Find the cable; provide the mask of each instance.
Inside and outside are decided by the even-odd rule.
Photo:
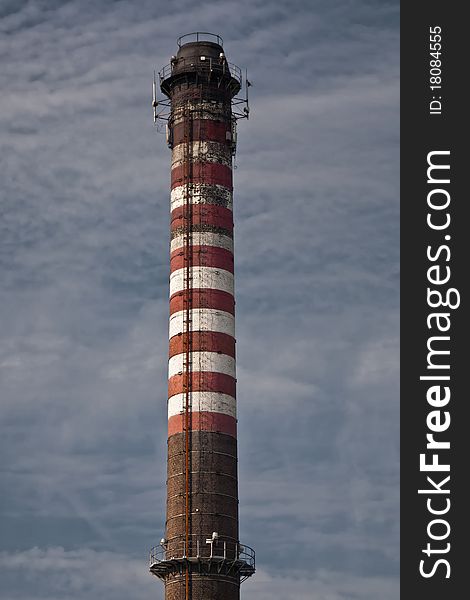
[[[192,208],[190,194],[190,186],[192,165],[191,154],[191,131],[192,127],[191,118],[191,113],[185,105],[183,112],[185,146],[184,167],[183,171],[185,181],[184,204],[183,212],[184,218],[184,244],[185,278],[183,288],[183,298],[185,305],[185,322],[183,339],[185,350],[184,374],[183,381],[185,393],[185,522],[185,555],[189,556],[190,546],[190,432],[191,418],[190,409],[191,385],[191,349],[192,344],[191,327],[192,290],[191,276],[192,256],[191,230],[192,224]],[[189,562],[185,572],[185,599],[190,600],[190,585]]]

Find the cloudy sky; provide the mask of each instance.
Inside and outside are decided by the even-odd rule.
[[[229,60],[247,68],[253,82],[250,121],[240,123],[235,188],[241,540],[256,548],[258,573],[242,587],[243,600],[396,600],[398,593],[398,8],[397,0],[223,0],[210,2],[147,0],[0,0],[0,262],[1,526],[0,537],[0,594],[3,600],[162,600],[164,587],[147,573],[147,552],[162,536],[165,513],[168,251],[169,149],[151,122],[151,82],[154,69],[166,65],[180,35],[197,29],[222,34]]]

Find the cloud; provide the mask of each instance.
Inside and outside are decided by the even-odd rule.
[[[294,598],[298,600],[309,600],[313,597],[319,600],[373,600],[378,597],[392,600],[398,596],[398,585],[394,579],[385,577],[367,577],[344,575],[344,573],[324,570],[314,570],[308,577],[294,570],[291,574],[280,576],[273,576],[263,571],[257,573],[257,577],[248,581],[243,589],[245,599],[255,598],[263,600],[275,597],[282,598]]]
[[[118,600],[130,597],[143,599],[155,594],[159,582],[152,581],[142,561],[118,552],[99,552],[86,548],[66,551],[61,547],[43,549],[35,547],[22,552],[10,553],[0,552],[0,566],[7,581],[12,582],[16,580],[17,584],[6,591],[5,600],[27,600],[31,598],[64,599],[80,599],[88,597],[111,596]]]
[[[162,598],[162,584],[151,577],[136,559],[119,553],[94,551],[89,549],[66,551],[60,547],[45,549],[38,548],[16,553],[0,553],[0,566],[6,579],[23,574],[22,585],[9,596],[4,596],[6,600],[29,600],[33,598],[72,599],[76,600],[103,595],[113,597],[119,600],[131,596],[137,600],[152,596]],[[320,600],[339,600],[357,598],[363,600],[372,600],[378,597],[389,599],[395,598],[398,592],[396,581],[386,577],[345,576],[340,572],[316,570],[308,577],[294,569],[290,574],[279,576],[271,575],[262,570],[258,571],[257,576],[242,586],[244,597],[248,600],[252,598],[266,599],[274,597],[304,599],[309,600],[313,595]],[[36,586],[34,596],[29,594],[27,584],[33,580]]]
[[[146,553],[163,531],[165,495],[169,156],[163,137],[151,125],[150,87],[154,69],[164,65],[175,48],[175,37],[197,28],[222,33],[230,60],[249,68],[251,120],[239,124],[235,193],[241,540],[257,549],[258,575],[244,585],[244,597],[323,598],[396,598],[398,559],[398,6],[396,2],[290,1],[154,2],[3,1],[0,11],[0,51],[4,57],[0,80],[0,167],[2,171],[2,210],[0,392],[2,396],[1,478],[3,598],[16,600],[94,597],[113,598],[161,594],[161,587],[146,574]],[[20,583],[17,571],[28,563],[30,573]]]

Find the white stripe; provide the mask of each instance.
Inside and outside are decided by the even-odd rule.
[[[224,107],[223,103],[214,103],[206,101],[199,101],[196,103],[188,103],[183,107],[173,109],[172,114],[173,120],[173,124],[177,124],[186,118],[186,114],[185,109],[193,109],[193,119],[201,119],[218,120],[227,121],[227,115],[226,110]]]
[[[205,246],[212,246],[226,249],[233,253],[234,246],[233,242],[233,238],[218,233],[208,232],[193,232],[191,235],[191,241],[192,245]],[[181,234],[171,240],[170,249],[171,252],[184,246],[185,242],[185,235]]]
[[[190,364],[192,372],[212,372],[224,374],[236,378],[235,359],[228,355],[216,352],[200,351],[190,352]],[[168,369],[168,379],[175,375],[183,373],[185,359],[186,357],[185,353],[181,353],[170,358]]]
[[[191,316],[190,331],[207,331],[223,333],[235,337],[235,320],[233,315],[225,311],[220,311],[215,309],[205,308],[197,308],[190,311]],[[187,330],[184,322],[186,311],[182,310],[171,315],[169,321],[169,338],[182,333]]]
[[[233,208],[233,196],[232,191],[225,187],[217,184],[191,184],[190,191],[190,204],[218,204],[214,202],[210,202],[210,198],[215,196],[217,198],[221,200],[220,205],[232,210]],[[185,199],[186,185],[176,187],[171,190],[170,201],[170,211],[182,206],[185,204]]]
[[[230,167],[232,166],[232,156],[230,151],[225,144],[213,141],[192,141],[190,158],[192,162],[203,162],[218,163]],[[186,142],[183,142],[173,147],[171,168],[175,168],[181,165],[185,159]]]
[[[236,418],[236,400],[232,396],[217,392],[209,392],[204,391],[200,392],[191,392],[190,397],[190,406],[191,412],[215,412],[225,414]],[[168,399],[168,418],[185,412],[185,394],[177,394]]]
[[[220,268],[199,266],[190,267],[190,280],[189,285],[185,282],[186,268],[184,267],[173,272],[170,276],[170,296],[188,287],[195,288],[202,288],[219,290],[234,294],[234,275],[228,271]]]

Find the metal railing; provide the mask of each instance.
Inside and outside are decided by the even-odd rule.
[[[175,74],[195,71],[208,75],[212,73],[219,75],[229,75],[242,85],[242,71],[238,66],[225,60],[214,59],[207,57],[201,57],[199,54],[194,56],[178,58],[162,68],[159,72],[160,83]]]
[[[248,569],[255,571],[255,551],[248,546],[243,545],[237,542],[215,539],[209,536],[205,538],[199,536],[191,535],[187,545],[184,538],[177,540],[164,543],[151,549],[150,554],[150,566],[169,561],[177,561],[187,559],[214,560],[215,561],[238,561],[245,564]]]
[[[222,37],[216,34],[211,33],[207,32],[192,32],[179,37],[177,40],[178,47],[181,47],[183,44],[191,42],[208,41],[216,43],[223,47],[223,41]]]

